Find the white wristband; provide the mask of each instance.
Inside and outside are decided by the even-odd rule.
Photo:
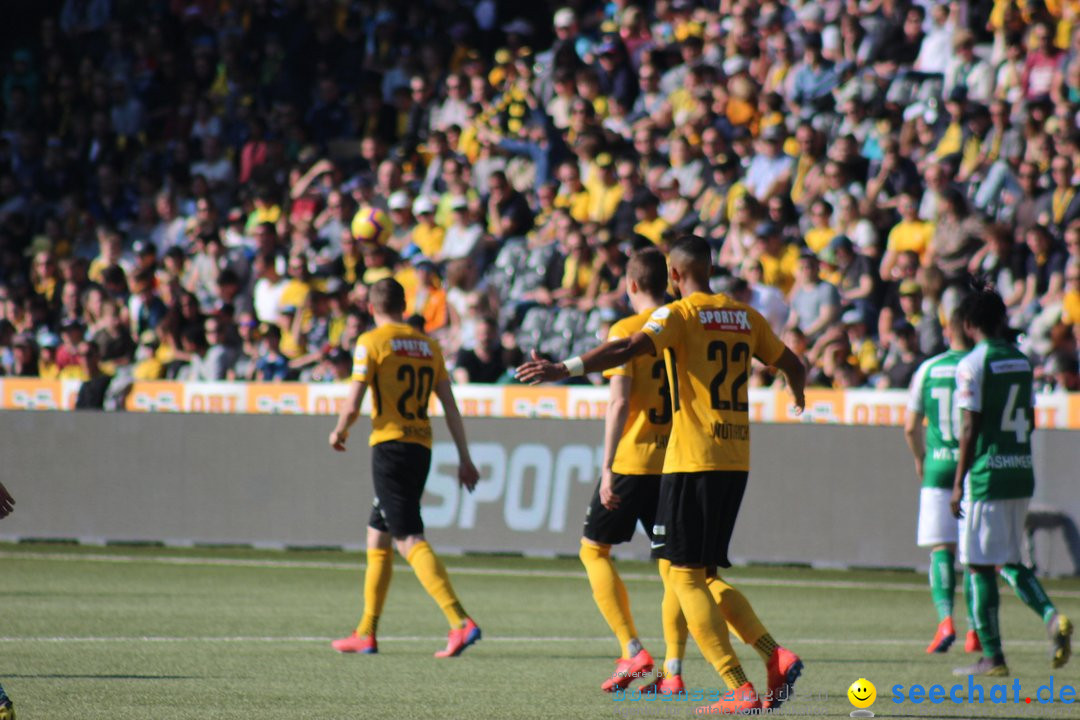
[[[585,370],[584,361],[578,356],[567,359],[563,363],[570,376],[581,376],[585,374]]]

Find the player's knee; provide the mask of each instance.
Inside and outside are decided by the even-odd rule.
[[[415,546],[422,542],[426,542],[423,535],[411,535],[401,538],[394,539],[394,542],[400,554],[404,557],[408,557]]]
[[[369,526],[367,530],[367,549],[391,549],[391,537],[388,533]]]
[[[586,538],[582,538],[579,550],[579,557],[582,562],[586,563],[595,558],[602,558],[610,556],[611,545],[597,543]]]

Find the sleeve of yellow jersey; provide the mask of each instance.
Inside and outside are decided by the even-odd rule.
[[[628,337],[624,321],[619,321],[610,328],[607,341],[611,341]],[[628,363],[608,369],[603,372],[603,377],[610,378],[616,376],[631,376],[630,363]]]
[[[365,334],[358,339],[354,353],[351,381],[368,383],[374,375],[376,363],[375,354],[370,342],[369,336]]]
[[[748,308],[751,322],[753,345],[753,354],[763,362],[769,365],[774,365],[780,358],[786,346],[777,336],[766,319],[756,310]]]
[[[660,356],[663,350],[674,345],[679,342],[685,324],[685,320],[679,304],[675,302],[656,309],[642,328],[641,332],[645,334],[652,340],[656,354]]]

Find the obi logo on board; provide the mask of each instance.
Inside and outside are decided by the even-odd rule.
[[[218,382],[187,382],[185,386],[183,409],[187,412],[218,413],[232,413],[243,412],[246,408],[246,400],[247,390],[246,385],[238,383]]]
[[[504,416],[509,417],[540,418],[563,418],[567,416],[567,394],[565,388],[556,386],[505,386],[504,391]]]
[[[181,410],[184,391],[184,384],[179,382],[148,382],[135,382],[126,402],[126,407],[129,411],[146,412],[177,412]]]
[[[855,425],[886,426],[898,426],[903,425],[906,415],[907,398],[905,393],[871,390],[848,390],[842,393],[844,408],[844,422]]]
[[[603,419],[606,414],[610,396],[608,387],[565,387],[567,398],[567,417],[577,419]]]
[[[247,387],[247,412],[261,414],[300,414],[306,412],[308,386],[300,383],[253,383]]]
[[[1061,393],[1049,393],[1035,395],[1035,424],[1037,428],[1050,429],[1076,427],[1076,423],[1070,423],[1070,402],[1080,405],[1080,395]]]
[[[503,408],[504,391],[502,387],[498,386],[470,385],[454,385],[453,392],[461,414],[466,417],[497,417]],[[432,397],[433,405],[438,408],[431,411],[432,416],[443,414],[441,405],[433,392]]]
[[[72,407],[74,403],[68,406],[63,405],[62,383],[58,380],[43,380],[32,378],[5,378],[1,387],[3,400],[3,408],[8,409],[37,410],[53,410]]]
[[[319,415],[339,415],[349,394],[349,383],[320,383],[308,385],[306,399],[307,413]],[[369,409],[372,392],[368,392],[365,396],[364,407]]]
[[[781,422],[830,423],[835,424],[843,421],[844,411],[844,394],[831,390],[806,390],[806,407],[801,416],[795,414],[794,407],[790,393],[782,390],[775,393],[776,421]]]

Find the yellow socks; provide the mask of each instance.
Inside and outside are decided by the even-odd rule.
[[[359,636],[374,635],[388,592],[392,577],[393,566],[392,549],[367,549],[367,567],[365,572],[364,589],[364,609],[362,617],[356,631]]]
[[[420,541],[410,550],[406,559],[423,587],[443,611],[452,629],[460,628],[467,619],[467,615],[457,598],[454,592],[445,568],[426,541]]]
[[[579,556],[585,568],[595,601],[603,617],[616,636],[620,646],[621,658],[628,658],[637,653],[630,653],[632,642],[635,648],[641,647],[637,640],[637,632],[632,619],[628,594],[625,586],[618,574],[610,557],[610,547],[595,545],[582,540]]]
[[[715,601],[720,607],[722,613],[727,623],[740,640],[756,649],[758,640],[768,634],[766,629],[761,622],[747,599],[739,590],[728,584],[717,575],[706,580],[710,592]],[[768,661],[768,654],[763,658]]]
[[[674,590],[686,619],[689,631],[694,638],[706,660],[715,668],[730,689],[736,689],[746,682],[745,677],[731,644],[727,625],[721,612],[706,584],[706,574],[704,568],[691,568],[672,566],[668,572],[669,583]]]
[[[682,661],[685,655],[685,650],[688,634],[686,619],[679,604],[678,598],[669,581],[669,575],[671,564],[667,559],[659,559],[658,565],[659,572],[664,585],[664,593],[662,603],[662,622],[666,651],[664,666],[665,676],[680,675]]]
[[[740,688],[749,681],[744,671],[739,664],[734,669],[720,674],[729,690],[734,690]]]
[[[753,645],[755,649],[763,659],[767,663],[775,649],[780,647],[770,634],[767,632],[757,640]]]

